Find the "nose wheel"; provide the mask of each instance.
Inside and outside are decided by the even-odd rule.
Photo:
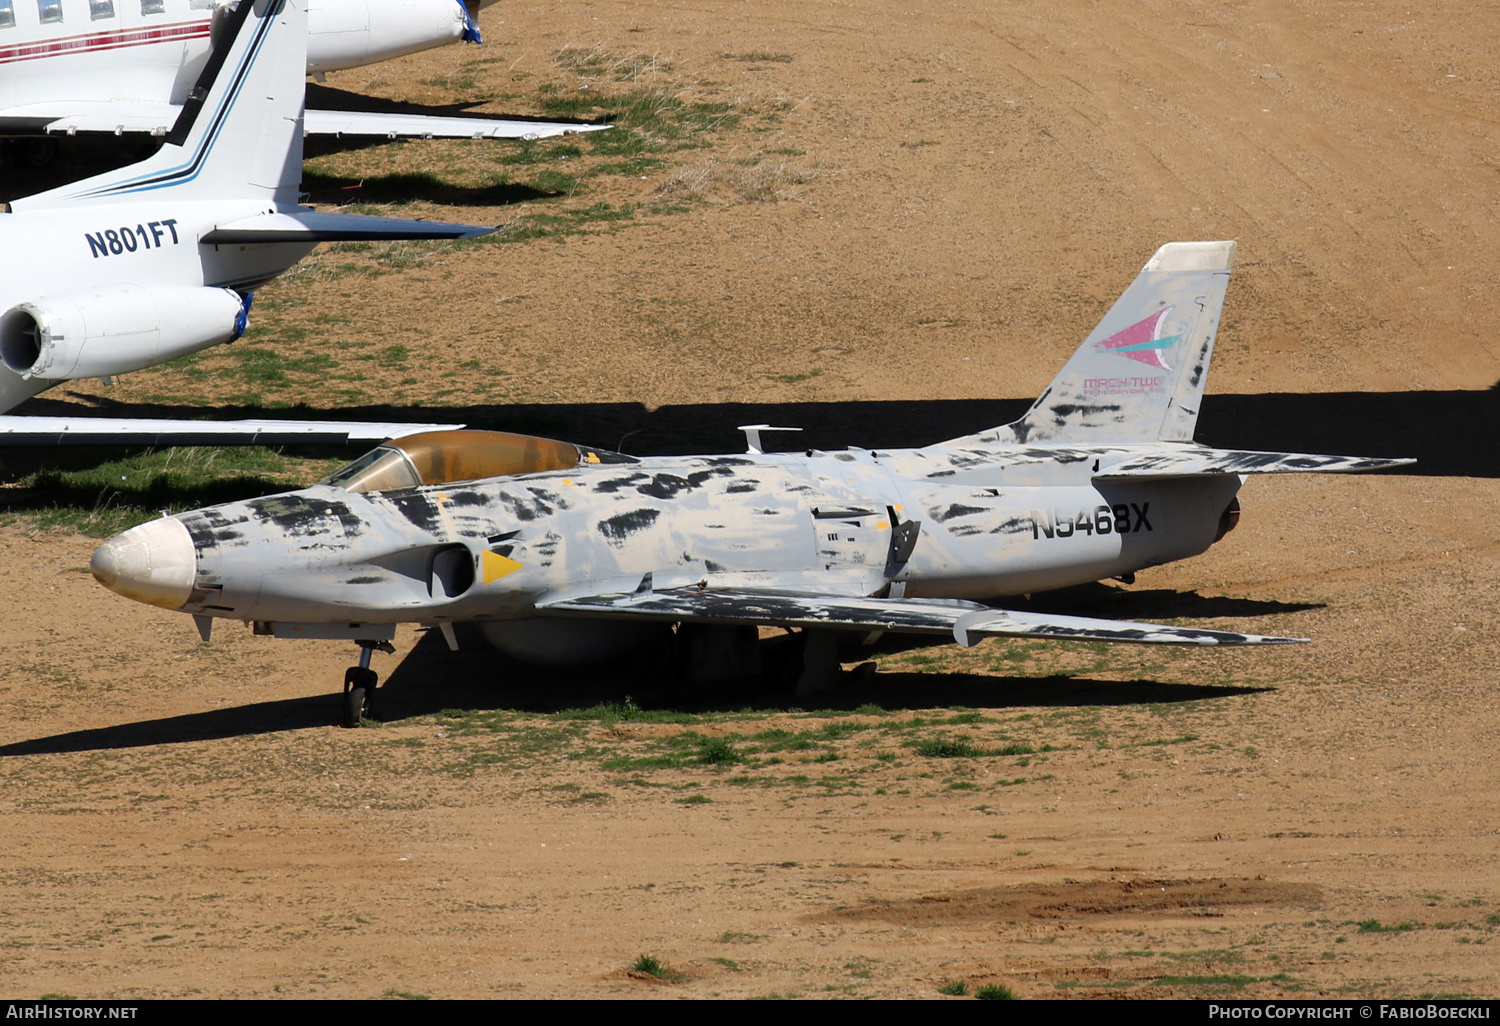
[[[362,719],[373,717],[374,699],[378,681],[377,675],[369,666],[373,650],[378,650],[389,654],[394,652],[393,645],[384,641],[359,641],[360,649],[359,665],[347,668],[344,679],[342,724],[346,729],[359,727]]]

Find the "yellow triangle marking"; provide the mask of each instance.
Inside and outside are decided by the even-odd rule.
[[[483,583],[487,585],[512,573],[522,568],[523,564],[504,556],[486,550],[481,553]]]

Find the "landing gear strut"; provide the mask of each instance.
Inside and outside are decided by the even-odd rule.
[[[357,728],[363,718],[373,716],[373,705],[378,679],[377,674],[369,667],[372,652],[377,650],[390,654],[394,652],[394,648],[389,642],[360,640],[359,664],[346,670],[344,681],[342,725],[347,728]]]

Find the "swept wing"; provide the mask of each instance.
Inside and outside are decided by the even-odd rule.
[[[1194,628],[995,609],[970,601],[937,599],[888,599],[742,590],[651,590],[648,581],[632,593],[609,593],[538,603],[538,612],[545,614],[734,625],[739,624],[948,635],[968,647],[989,636],[1014,636],[1113,642],[1196,645],[1241,645],[1294,643],[1308,640]]]

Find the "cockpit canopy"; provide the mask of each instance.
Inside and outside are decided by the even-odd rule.
[[[394,490],[572,468],[582,464],[633,462],[633,458],[612,452],[586,449],[573,444],[534,436],[479,430],[456,430],[419,433],[388,441],[328,477],[319,483],[358,493]]]

